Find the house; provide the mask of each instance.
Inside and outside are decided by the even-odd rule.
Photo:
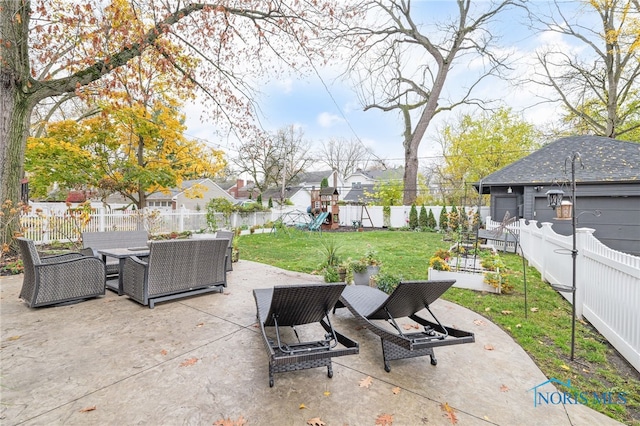
[[[305,211],[311,205],[311,194],[310,190],[304,186],[296,185],[294,186],[286,186],[283,194],[282,188],[272,188],[268,189],[262,193],[262,204],[266,207],[270,198],[272,199],[273,207],[276,208],[283,203],[283,195],[285,200],[288,200],[289,205],[293,205],[297,210]]]
[[[402,182],[404,173],[404,167],[396,167],[382,170],[373,170],[365,171],[361,169],[357,169],[354,173],[345,178],[346,191],[342,198],[343,201],[349,204],[370,204],[376,201],[373,197],[375,183],[379,182],[396,180]]]
[[[594,236],[606,245],[616,250],[640,256],[640,143],[629,142],[598,136],[573,136],[560,139],[543,147],[529,155],[485,177],[474,186],[483,194],[491,194],[490,216],[497,221],[501,221],[507,212],[514,217],[553,223],[552,228],[559,234],[570,235],[572,231],[571,221],[555,220],[555,213],[548,205],[546,193],[551,188],[563,190],[566,198],[570,195],[571,155],[579,152],[581,161],[575,161],[576,197],[574,202],[577,226],[595,229]]]
[[[250,199],[255,200],[260,193],[260,191],[253,181],[249,180],[245,182],[245,180],[241,179],[236,179],[235,184],[225,188],[230,195],[237,200],[243,200]]]
[[[171,188],[168,193],[158,192],[152,194],[147,197],[147,207],[179,209],[184,207],[190,210],[194,210],[205,209],[207,204],[211,199],[218,198],[224,198],[233,203],[236,201],[230,194],[210,179],[205,179],[191,180],[183,181],[181,187]]]

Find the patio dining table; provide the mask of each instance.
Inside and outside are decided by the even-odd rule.
[[[148,256],[150,252],[149,247],[145,246],[143,247],[119,248],[101,249],[97,250],[102,256],[105,263],[107,257],[117,258],[119,262],[117,285],[113,285],[116,283],[116,279],[106,280],[106,287],[110,290],[115,291],[120,296],[124,294],[123,289],[123,273],[125,261],[127,258],[135,256],[141,257]]]

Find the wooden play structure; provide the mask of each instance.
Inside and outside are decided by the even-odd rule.
[[[336,229],[340,227],[339,216],[339,207],[338,205],[339,193],[336,187],[326,187],[318,189],[311,188],[311,212],[325,212],[329,213],[322,225],[322,229],[328,230],[329,229]]]

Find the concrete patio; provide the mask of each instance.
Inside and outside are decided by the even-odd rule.
[[[254,288],[297,283],[320,282],[320,277],[289,272],[257,263],[241,260],[230,273],[224,294],[215,293],[158,304],[153,310],[108,291],[104,297],[68,306],[30,309],[18,298],[23,276],[0,277],[1,363],[0,423],[4,425],[211,425],[222,419],[245,419],[247,425],[306,425],[309,420],[317,418],[326,425],[375,425],[379,415],[390,414],[394,425],[452,425],[444,406],[452,407],[458,425],[597,425],[619,424],[581,404],[534,405],[535,391],[556,391],[551,384],[530,390],[548,380],[528,356],[504,331],[478,314],[439,299],[432,307],[443,323],[475,333],[476,343],[435,348],[438,366],[429,365],[429,357],[392,361],[390,374],[384,371],[379,339],[371,331],[360,329],[347,309],[341,309],[331,318],[335,327],[360,343],[360,354],[333,359],[334,377],[329,379],[324,368],[276,374],[274,388],[268,386],[268,360],[255,319]],[[366,377],[371,377],[370,387],[359,386]]]

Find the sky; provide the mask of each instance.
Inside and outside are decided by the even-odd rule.
[[[261,113],[260,121],[264,129],[273,132],[282,127],[294,125],[302,129],[306,138],[311,139],[315,147],[333,137],[359,140],[387,165],[403,165],[402,128],[402,119],[396,112],[364,111],[356,93],[348,82],[334,78],[340,64],[334,64],[330,69],[317,68],[318,74],[312,72],[304,77],[291,76],[261,82],[258,102]],[[526,28],[523,10],[515,10],[503,15],[492,29],[492,34],[501,36],[500,44],[510,57],[517,60],[512,76],[521,78],[529,73],[536,49],[548,43],[561,44],[568,43],[549,33],[533,33]],[[499,100],[501,104],[521,113],[524,119],[538,126],[548,125],[559,113],[557,106],[547,105],[532,106],[538,101],[533,94],[541,92],[542,88],[535,86],[513,87],[508,82],[492,79],[479,87],[478,91],[474,92],[476,97]],[[186,105],[187,127],[187,137],[200,139],[232,156],[233,152],[232,142],[220,138],[214,134],[212,124],[201,118],[202,106],[196,101]],[[451,113],[439,114],[431,124],[419,150],[421,166],[442,154],[442,150],[437,140],[438,131],[446,122],[451,122],[465,110],[461,108]],[[443,20],[455,4],[450,1],[427,0],[412,4],[414,20],[428,25],[434,19]],[[455,97],[473,75],[474,64],[461,62],[454,67],[447,80],[445,91]],[[552,4],[545,1],[535,1],[534,6],[544,8]],[[574,8],[579,3],[571,1],[562,3],[565,8]]]

